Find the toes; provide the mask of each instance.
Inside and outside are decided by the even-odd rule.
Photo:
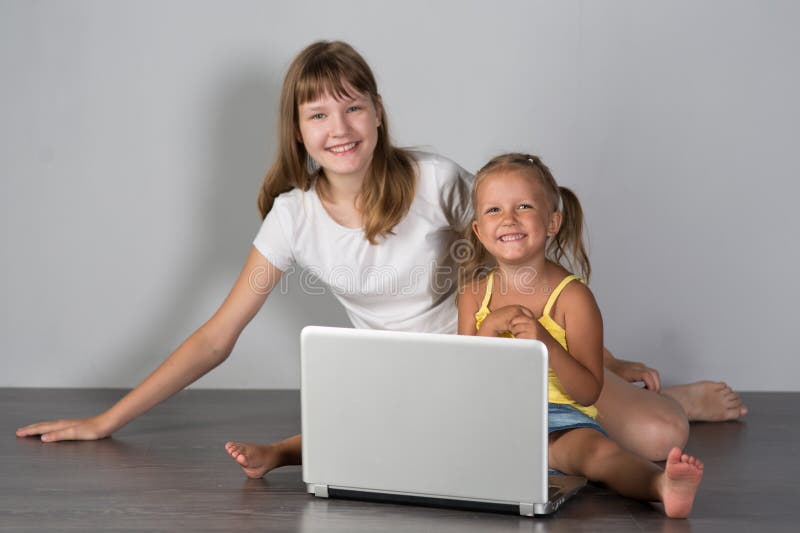
[[[681,451],[678,447],[673,447],[670,451],[665,462],[670,463],[678,463],[681,459]]]
[[[731,407],[737,407],[741,404],[741,400],[738,395],[734,394],[732,394],[727,396],[724,400],[726,406]]]
[[[235,459],[238,459],[239,456],[242,455],[243,449],[238,443],[228,442],[225,447],[226,451]]]

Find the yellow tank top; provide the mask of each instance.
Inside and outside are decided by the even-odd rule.
[[[563,279],[551,294],[544,308],[542,316],[538,320],[550,334],[556,340],[568,351],[566,336],[566,331],[550,317],[550,312],[558,297],[568,283],[576,279],[584,282],[578,275],[569,275]],[[597,409],[593,406],[583,406],[573,400],[564,389],[553,370],[549,368],[548,391],[548,402],[571,405],[593,419],[597,417]],[[492,293],[494,270],[488,276],[485,295],[481,306],[475,314],[476,325],[477,329],[490,313],[489,306]],[[513,333],[506,332],[501,336],[513,338]]]

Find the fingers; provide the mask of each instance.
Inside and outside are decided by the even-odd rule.
[[[509,321],[509,330],[515,337],[536,340],[541,340],[542,333],[540,329],[541,327],[536,319],[529,317],[520,315]]]
[[[41,439],[44,442],[54,442],[68,440],[76,440],[76,433],[75,426],[71,426],[66,428],[49,432],[42,434]]]
[[[510,327],[515,325],[524,324],[528,325],[534,323],[535,319],[524,315],[518,315],[509,320],[509,325]]]
[[[655,392],[660,392],[662,385],[659,372],[655,369],[648,367],[642,363],[620,360],[618,360],[618,367],[614,372],[627,381],[632,382],[643,382],[648,390]]]
[[[31,424],[23,427],[16,430],[16,436],[21,437],[40,435],[53,431],[56,431],[75,423],[71,420],[59,420],[55,421],[48,421]]]
[[[646,388],[654,392],[659,392],[661,389],[661,383],[660,376],[657,370],[648,367],[644,367],[644,370],[642,374],[641,379],[645,384]]]
[[[40,422],[18,429],[15,434],[19,437],[24,437],[40,435],[43,442],[53,442],[67,440],[90,440],[98,437],[87,433],[85,427],[83,432],[85,435],[81,436],[79,432],[81,420],[57,420],[59,421]]]
[[[521,331],[526,330],[535,329],[535,319],[522,315],[518,315],[510,320],[508,324],[509,328],[511,332],[516,334],[517,331]]]
[[[535,317],[532,311],[526,307],[524,306],[518,306],[521,313],[525,316],[531,319],[534,319]]]

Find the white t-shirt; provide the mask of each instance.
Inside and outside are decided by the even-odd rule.
[[[286,273],[297,268],[301,270],[301,284],[316,278],[316,287],[325,284],[343,305],[354,326],[360,328],[442,333],[455,333],[457,329],[457,313],[454,296],[457,285],[457,266],[451,249],[463,245],[458,241],[472,218],[471,195],[472,175],[447,158],[433,154],[413,152],[418,168],[414,199],[407,215],[393,230],[394,234],[378,239],[378,244],[372,245],[365,239],[362,229],[347,228],[336,223],[325,210],[313,186],[309,191],[295,189],[277,196],[255,239],[254,245],[271,264]]]

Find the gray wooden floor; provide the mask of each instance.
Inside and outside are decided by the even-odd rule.
[[[237,530],[354,532],[361,531],[583,531],[797,531],[793,518],[799,508],[797,481],[800,477],[800,393],[744,393],[751,413],[744,423],[693,424],[688,450],[702,458],[706,465],[704,480],[690,520],[668,520],[653,506],[624,499],[598,487],[589,487],[552,517],[532,519],[500,514],[314,498],[305,492],[300,467],[281,468],[261,480],[248,480],[223,451],[225,440],[271,441],[299,432],[299,394],[294,391],[185,391],[108,439],[94,442],[43,444],[34,438],[18,439],[13,434],[17,427],[39,419],[92,414],[109,405],[123,393],[116,390],[0,389],[0,426],[4,435],[0,439],[0,528],[4,531],[110,530],[227,531]]]

